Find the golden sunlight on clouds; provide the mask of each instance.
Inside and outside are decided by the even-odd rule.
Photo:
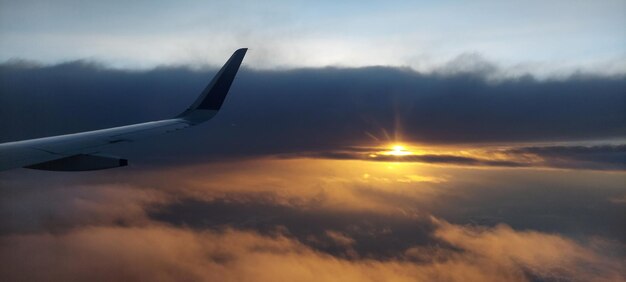
[[[435,185],[448,182],[448,174],[420,164],[410,163],[401,163],[373,162],[353,160],[297,159],[266,159],[232,163],[201,165],[173,169],[162,172],[172,179],[186,179],[185,189],[167,186],[163,189],[170,190],[174,189],[179,196],[201,199],[209,201],[220,197],[251,194],[271,194],[274,201],[287,206],[307,205],[310,201],[315,201],[317,209],[346,210],[361,210],[383,212],[391,212],[410,207],[394,202],[381,201],[375,195],[380,192],[419,202],[428,202],[435,195],[443,191],[437,191]],[[197,175],[192,177],[186,175]]]
[[[559,185],[562,178],[575,179],[579,183],[603,180],[607,186],[614,187],[620,179],[619,174],[613,174],[575,171],[519,170],[497,168],[491,169],[477,169],[466,167],[435,166],[421,163],[323,159],[311,158],[261,159],[243,161],[203,164],[171,168],[138,174],[143,185],[154,187],[162,193],[170,193],[179,198],[187,198],[209,201],[222,198],[228,198],[239,202],[253,201],[253,197],[263,197],[271,202],[282,206],[333,211],[364,211],[380,213],[411,213],[437,206],[446,205],[446,197],[461,198],[496,185],[511,185],[507,181],[522,182],[531,180]],[[462,187],[478,187],[471,189]]]
[[[620,281],[624,276],[624,265],[614,253],[624,247],[620,242],[600,236],[572,240],[564,233],[548,233],[517,226],[508,222],[520,213],[537,210],[535,203],[551,195],[542,193],[561,184],[564,178],[572,181],[556,194],[559,203],[571,202],[567,192],[582,193],[581,187],[603,184],[593,192],[616,190],[608,194],[619,200],[623,196],[622,175],[610,172],[485,169],[431,166],[419,163],[296,158],[290,159],[263,159],[166,167],[138,172],[118,185],[90,183],[68,187],[52,185],[34,193],[18,189],[2,198],[0,207],[8,207],[7,220],[0,227],[18,230],[0,235],[0,276],[9,281],[369,281],[530,281],[534,279],[576,281]],[[446,218],[444,214],[463,215],[470,213],[492,215],[492,222],[481,225],[473,223],[477,216],[461,222]],[[19,224],[31,224],[38,221],[40,226],[19,230]],[[514,217],[506,217],[507,205],[514,205]],[[511,193],[513,201],[499,198],[498,193]],[[475,209],[486,208],[484,203],[493,206],[484,213],[475,213]],[[28,203],[29,210],[19,210],[18,204]],[[534,213],[541,218],[554,214]]]
[[[491,260],[498,261],[497,265],[501,266],[519,265],[526,269],[541,276],[547,280],[606,281],[620,281],[624,265],[620,262],[608,257],[604,257],[590,248],[586,248],[569,239],[556,235],[532,231],[517,231],[506,225],[501,224],[492,228],[482,227],[463,227],[434,219],[439,222],[440,227],[436,232],[436,236],[462,249],[475,258],[477,263],[482,260]],[[597,277],[592,271],[601,271],[605,277]],[[585,265],[593,260],[595,266]],[[580,271],[586,267],[588,271]]]
[[[492,228],[478,228],[459,226],[433,218],[438,227],[436,235],[459,250],[440,249],[436,255],[431,255],[435,250],[417,246],[406,250],[404,258],[385,260],[365,259],[345,259],[322,253],[281,234],[267,236],[256,233],[229,229],[221,231],[201,231],[157,225],[146,227],[86,227],[59,234],[14,235],[1,237],[0,242],[5,248],[0,257],[4,262],[11,262],[10,269],[5,263],[0,269],[0,274],[11,281],[267,281],[529,281],[524,272],[530,271],[544,279],[588,281],[620,281],[620,263],[605,259],[593,250],[559,236],[535,232],[516,231],[503,225]],[[332,231],[327,234],[342,244],[350,246],[355,243],[349,237]],[[58,250],[72,255],[58,260]]]

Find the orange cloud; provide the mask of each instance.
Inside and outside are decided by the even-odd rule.
[[[92,183],[32,190],[8,189],[0,201],[4,228],[0,241],[0,280],[13,281],[320,281],[526,281],[534,278],[591,281],[620,281],[626,277],[622,254],[612,254],[608,250],[624,250],[624,245],[602,239],[598,242],[577,242],[563,236],[535,231],[520,231],[504,225],[494,227],[464,226],[429,217],[435,205],[458,214],[470,210],[472,206],[457,208],[445,201],[454,198],[480,198],[491,196],[490,201],[497,201],[496,191],[522,189],[527,195],[529,187],[517,183],[547,183],[552,186],[566,178],[575,183],[597,183],[600,178],[609,192],[622,196],[621,174],[587,171],[525,171],[454,168],[437,168],[409,163],[391,164],[358,161],[290,159],[286,160],[261,160],[182,167],[145,172],[115,184]],[[182,214],[192,211],[192,219],[201,223],[224,217],[223,226],[199,225],[191,229],[184,220],[177,228],[174,221],[160,220],[152,216],[152,211],[183,203],[186,198],[204,204],[226,203],[234,208],[253,207],[240,214],[207,214],[213,210],[182,210]],[[43,225],[34,229],[11,229],[12,224],[33,222]],[[276,227],[275,233],[260,228],[258,222]],[[295,213],[286,219],[280,213]],[[368,243],[384,250],[367,248]],[[412,229],[404,226],[424,224]],[[569,190],[586,188],[567,186]],[[248,225],[237,225],[243,219]]]
[[[452,256],[452,260],[472,261],[476,263],[487,262],[495,268],[504,269],[518,269],[547,280],[608,281],[619,281],[626,277],[625,264],[618,259],[603,255],[590,248],[581,245],[562,236],[534,231],[516,231],[506,225],[501,224],[491,228],[476,226],[472,227],[455,225],[437,219],[440,228],[435,232],[435,236],[467,252]],[[618,242],[613,247],[620,247]]]
[[[530,275],[541,278],[588,281],[619,281],[625,273],[620,273],[620,264],[609,260],[590,249],[562,237],[536,232],[519,232],[504,226],[492,228],[468,228],[436,220],[440,226],[437,235],[456,247],[461,248],[461,252],[451,252],[419,262],[411,260],[411,252],[416,253],[415,249],[408,249],[406,259],[379,260],[371,259],[344,259],[318,252],[297,241],[281,235],[263,236],[256,233],[232,230],[218,231],[195,231],[164,226],[134,227],[87,227],[60,234],[13,235],[0,237],[2,248],[0,274],[7,281],[383,281],[527,281]]]
[[[262,197],[279,205],[341,211],[374,211],[384,213],[394,213],[411,207],[416,202],[428,204],[434,200],[435,196],[446,192],[435,186],[446,182],[448,175],[434,168],[412,163],[398,163],[392,164],[351,160],[299,159],[261,159],[256,160],[229,162],[218,164],[203,164],[145,172],[136,180],[146,186],[158,187],[160,191],[164,191],[178,198],[188,198],[207,201],[223,198],[228,198],[233,201],[245,201],[251,197]],[[377,194],[381,192],[395,198],[395,202],[383,200]]]

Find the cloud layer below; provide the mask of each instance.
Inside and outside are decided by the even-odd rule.
[[[461,168],[439,168],[406,163],[388,164],[360,161],[291,159],[287,160],[262,160],[141,170],[131,168],[129,173],[120,170],[68,178],[64,175],[23,170],[5,176],[2,181],[1,226],[0,276],[10,280],[37,281],[41,279],[71,281],[149,280],[153,281],[208,280],[235,281],[274,281],[278,279],[308,281],[444,280],[449,281],[522,281],[545,280],[618,281],[624,278],[624,256],[623,203],[612,200],[623,198],[622,174],[599,172],[484,170]]]

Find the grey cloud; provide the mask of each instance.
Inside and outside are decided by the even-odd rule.
[[[211,202],[205,202],[192,200],[182,201],[151,213],[151,217],[155,220],[202,230],[206,229],[219,230],[226,228],[255,231],[268,235],[281,233],[297,239],[304,244],[320,251],[347,258],[356,257],[367,257],[381,259],[399,258],[406,248],[415,245],[426,245],[439,244],[441,248],[449,247],[444,243],[430,236],[436,227],[428,218],[415,215],[382,214],[374,212],[348,212],[326,211],[318,209],[314,205],[292,206],[279,205],[264,198],[271,195],[249,195],[244,196],[222,198]],[[355,244],[348,249],[342,244],[336,244],[332,237],[327,236],[328,230],[335,230],[354,240]]]
[[[500,160],[493,160],[477,158],[473,157],[459,156],[447,154],[428,154],[401,156],[385,155],[378,155],[375,157],[370,157],[369,154],[358,154],[347,152],[336,152],[331,151],[327,152],[322,152],[300,153],[283,155],[280,157],[287,158],[307,157],[314,158],[322,158],[344,160],[360,160],[382,162],[411,162],[437,164],[445,164],[469,166],[488,166],[511,167],[523,167],[532,166],[532,164],[520,162]]]
[[[584,146],[547,146],[539,147],[539,146],[515,148],[507,151],[508,153],[515,154],[529,154],[542,157],[547,166],[570,168],[612,169],[617,170],[622,170],[626,169],[626,145],[606,145]]]

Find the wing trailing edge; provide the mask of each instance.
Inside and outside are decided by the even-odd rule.
[[[79,154],[72,156],[54,160],[24,167],[27,168],[40,170],[57,171],[86,171],[106,169],[125,166],[128,166],[128,160],[116,157],[108,156]]]

